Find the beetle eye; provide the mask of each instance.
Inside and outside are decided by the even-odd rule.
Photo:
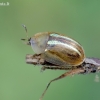
[[[32,39],[30,38],[27,40],[30,41]]]
[[[28,41],[28,45],[31,45],[31,38],[29,38]]]

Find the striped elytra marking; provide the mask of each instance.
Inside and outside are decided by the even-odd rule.
[[[67,67],[68,65],[72,65],[74,66],[79,65],[83,62],[84,58],[84,51],[80,44],[73,40],[73,39],[60,35],[56,33],[50,33],[49,35],[49,39],[47,43],[47,48],[46,46],[45,52],[49,52],[44,54],[46,55],[45,59],[46,59],[50,62],[56,64],[56,62],[60,64],[59,62],[62,60],[64,62],[66,62]]]

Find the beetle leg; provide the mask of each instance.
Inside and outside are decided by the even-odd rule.
[[[46,88],[43,93],[39,100],[43,100],[42,99],[44,96],[48,88],[52,82],[63,78],[67,76],[69,76],[75,74],[83,73],[84,71],[84,69],[78,68],[79,69],[75,69],[68,71],[70,72],[66,72],[60,76],[50,81],[46,87]]]
[[[42,72],[46,69],[45,66],[43,66],[40,71]]]

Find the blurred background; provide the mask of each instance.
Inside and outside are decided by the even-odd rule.
[[[37,66],[29,65],[25,63],[25,58],[26,54],[34,54],[34,52],[31,48],[31,47],[24,44],[20,39],[22,38],[26,38],[26,34],[24,29],[21,24],[25,24],[27,26],[28,32],[29,37],[34,35],[34,34],[38,32],[53,31],[61,33],[71,37],[76,40],[84,47],[85,53],[87,57],[93,57],[100,58],[100,1],[98,0],[15,0],[0,0],[0,100],[38,100],[45,88],[48,82],[52,79],[64,73],[66,71],[54,70],[47,70],[42,73],[40,72],[41,66]],[[100,100],[100,82],[97,83],[93,80],[95,80],[95,76],[96,74],[88,74],[86,75],[76,75],[73,77],[67,77],[61,80],[52,83],[43,99],[44,100]],[[100,76],[99,72],[98,74]],[[6,4],[8,5],[3,5]]]

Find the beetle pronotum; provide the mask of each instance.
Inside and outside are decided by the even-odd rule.
[[[34,35],[34,36],[28,39],[21,39],[23,40],[27,40],[26,44],[31,46],[34,51],[37,54],[32,55],[28,54],[27,56],[26,54],[26,63],[36,65],[42,65],[42,70],[49,69],[67,70],[67,72],[66,72],[60,76],[54,79],[49,82],[41,97],[40,96],[40,100],[42,100],[42,99],[48,88],[52,82],[74,74],[94,73],[100,70],[100,59],[94,58],[85,58],[85,56],[83,48],[79,43],[72,39],[63,35],[59,34],[55,32],[41,32]],[[24,27],[27,33],[27,29],[25,25],[24,26]]]

